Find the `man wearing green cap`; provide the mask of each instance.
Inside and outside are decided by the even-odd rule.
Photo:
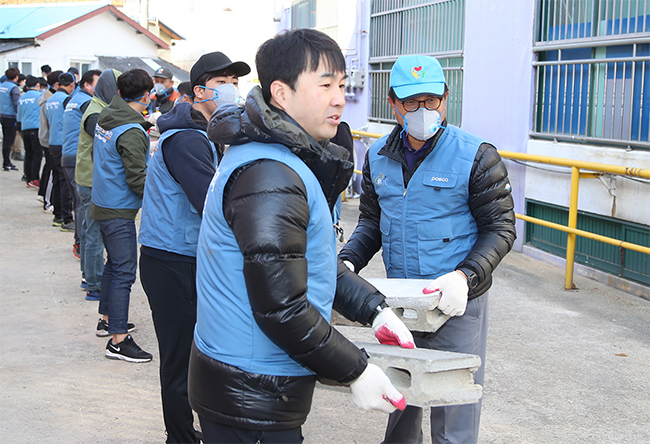
[[[474,376],[477,384],[483,384],[487,329],[487,292],[492,283],[492,272],[511,248],[516,237],[513,204],[506,168],[494,146],[456,127],[447,124],[446,115],[449,92],[440,63],[433,57],[411,55],[400,57],[392,67],[388,100],[398,123],[390,134],[378,140],[369,148],[363,169],[363,184],[358,225],[339,256],[354,272],[359,272],[381,248],[388,278],[430,279],[431,283],[422,292],[426,294],[440,294],[438,308],[451,318],[436,332],[413,332],[416,347],[474,354],[481,356],[482,364]],[[469,405],[431,408],[431,435],[433,443],[477,443],[481,403]],[[391,414],[383,443],[420,443],[424,440],[421,428],[423,409],[408,405],[405,410]]]

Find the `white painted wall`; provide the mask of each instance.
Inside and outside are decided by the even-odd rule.
[[[578,209],[601,215],[643,224],[650,225],[650,183],[642,183],[618,176],[604,176],[602,181],[598,179],[581,179],[579,185]],[[577,160],[630,167],[650,169],[650,152],[641,150],[627,151],[623,148],[614,148],[539,140],[529,140],[527,153]],[[569,208],[570,199],[570,169],[547,164],[534,164],[537,168],[529,168],[526,175],[525,193],[528,198],[563,206]],[[608,188],[614,189],[611,194]]]
[[[532,114],[534,94],[534,73],[532,65],[534,57],[532,50],[535,1],[507,0],[494,1],[476,0],[467,0],[466,7],[462,128],[492,143],[500,150],[526,152],[529,132],[532,126]],[[507,164],[515,202],[515,211],[521,214],[525,213],[525,187],[527,171],[523,166],[508,162]],[[514,248],[521,252],[524,236],[524,222],[518,221],[517,226],[518,238]]]
[[[157,45],[148,38],[141,34],[137,34],[134,28],[109,13],[104,13],[68,29],[47,39],[39,41],[40,46],[20,49],[4,55],[7,62],[13,60],[32,61],[35,68],[34,75],[40,75],[40,66],[48,64],[54,69],[68,70],[71,61],[85,61],[92,62],[93,69],[98,67],[97,56],[112,56],[157,57]]]

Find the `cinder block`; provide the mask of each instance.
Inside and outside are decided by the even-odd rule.
[[[473,355],[425,349],[406,349],[396,346],[358,342],[354,342],[357,347],[364,348],[370,357],[369,362],[379,366],[387,375],[393,384],[405,397],[407,404],[422,407],[467,404],[476,403],[482,397],[482,387],[474,383],[473,374],[481,364],[480,357]],[[338,387],[324,386],[329,389]]]
[[[427,331],[434,332],[442,326],[450,317],[436,309],[441,293],[425,294],[421,291],[432,281],[417,279],[400,279],[370,278],[366,280],[378,289],[386,298],[387,303],[410,330],[417,331]]]

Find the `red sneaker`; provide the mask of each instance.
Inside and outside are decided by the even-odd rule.
[[[27,183],[27,187],[32,188],[39,189],[40,187],[40,181],[38,180],[33,180]]]
[[[78,244],[74,244],[73,247],[73,253],[75,257],[80,258],[80,248]]]

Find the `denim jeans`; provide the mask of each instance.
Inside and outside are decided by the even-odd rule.
[[[101,291],[101,281],[104,268],[104,259],[103,254],[104,246],[100,230],[96,221],[90,217],[90,213],[92,200],[92,188],[77,184],[77,188],[83,210],[83,218],[82,227],[80,233],[80,239],[81,263],[83,272],[88,285],[88,290],[94,293]]]
[[[126,334],[131,287],[135,281],[137,264],[137,242],[135,221],[131,219],[121,219],[97,220],[108,255],[102,278],[102,287],[99,306],[99,314],[108,315],[109,329],[109,334]]]

